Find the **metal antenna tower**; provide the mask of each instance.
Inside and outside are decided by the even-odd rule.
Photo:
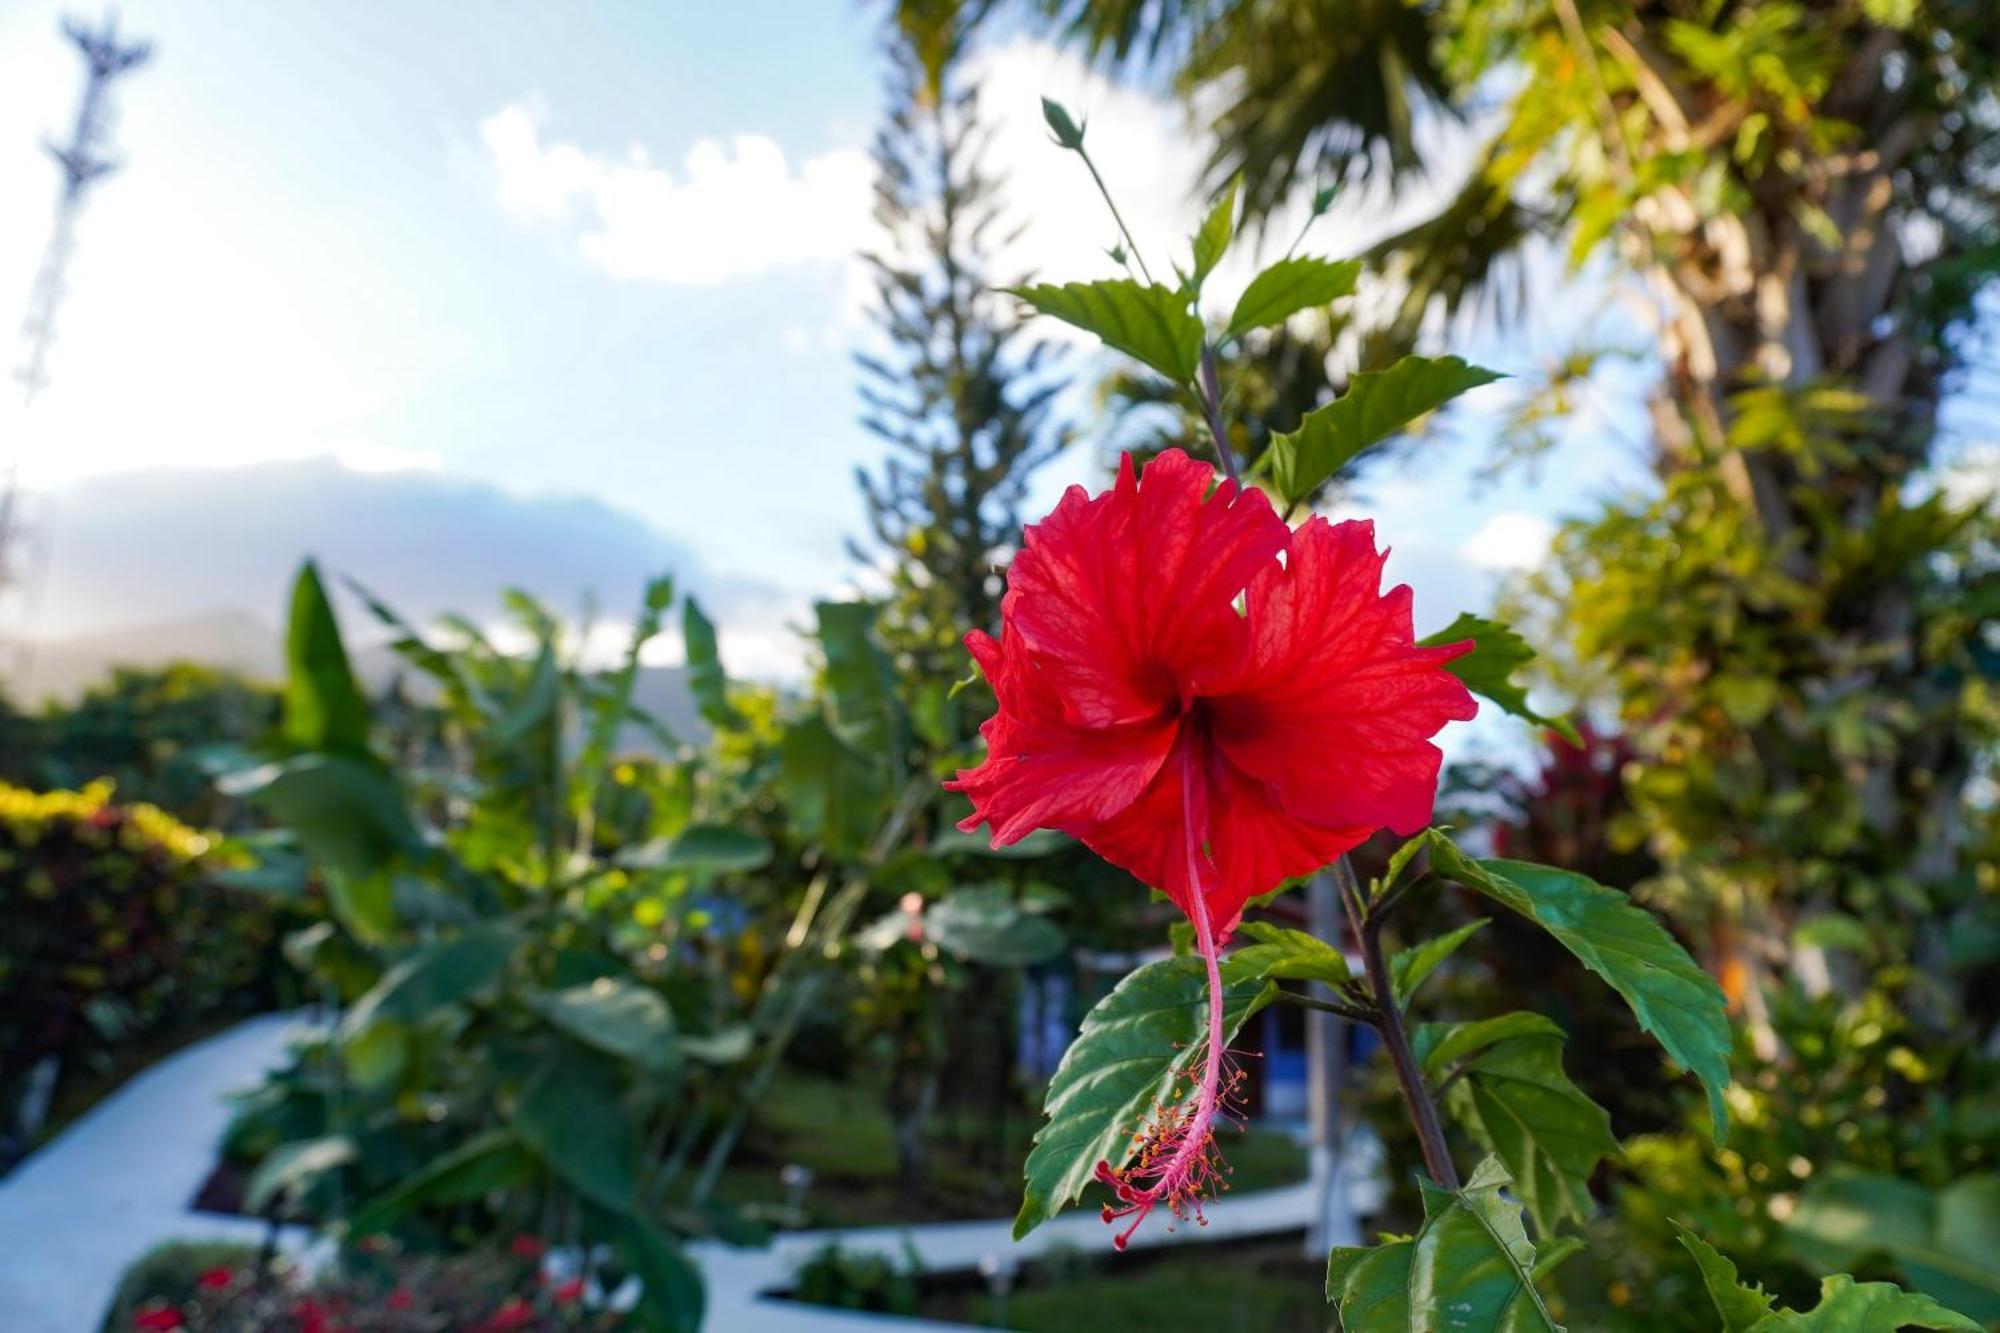
[[[47,356],[55,335],[55,318],[65,289],[64,278],[74,243],[76,223],[90,186],[115,169],[119,163],[103,154],[109,119],[109,86],[114,78],[144,63],[152,50],[149,42],[119,45],[115,16],[108,15],[95,33],[76,20],[65,20],[63,30],[86,62],[86,83],[68,143],[47,142],[45,146],[62,171],[62,181],[51,238],[31,290],[27,316],[22,327],[24,358],[15,374],[30,400],[48,383]]]
[[[145,63],[151,52],[150,42],[119,43],[115,14],[107,14],[95,32],[76,19],[65,19],[62,31],[84,59],[87,77],[68,142],[45,141],[45,147],[60,168],[61,181],[51,237],[35,276],[22,329],[22,359],[15,373],[29,404],[48,381],[48,355],[55,336],[56,318],[65,290],[65,276],[74,246],[77,222],[90,187],[120,165],[104,151],[110,124],[109,86],[116,77]],[[8,451],[0,478],[0,593],[18,579],[32,586],[38,582],[34,569],[23,574],[12,565],[23,539],[22,503],[19,485],[19,442]],[[46,559],[47,533],[37,547],[31,565]]]

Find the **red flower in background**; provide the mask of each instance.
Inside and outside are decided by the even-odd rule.
[[[988,757],[947,784],[974,804],[964,829],[990,824],[996,848],[1044,827],[1067,833],[1168,896],[1192,919],[1209,974],[1209,1036],[1201,1094],[1191,1106],[1168,1108],[1126,1175],[1099,1168],[1127,1206],[1108,1215],[1139,1214],[1120,1244],[1157,1201],[1196,1206],[1211,1173],[1211,1129],[1222,1098],[1222,994],[1216,958],[1249,898],[1326,865],[1383,827],[1412,834],[1430,821],[1442,756],[1430,739],[1449,721],[1471,719],[1477,708],[1467,688],[1443,666],[1472,647],[1415,645],[1408,587],[1383,592],[1372,524],[1312,519],[1294,533],[1259,492],[1215,481],[1208,467],[1173,449],[1152,460],[1140,479],[1128,454],[1113,490],[1094,497],[1073,486],[1045,521],[1029,527],[1009,573],[999,640],[975,631],[966,642],[998,699],[998,713],[982,727]]]
[[[185,1321],[180,1311],[172,1306],[156,1306],[136,1312],[133,1322],[136,1329],[153,1331],[157,1333],[184,1328]]]
[[[206,1290],[221,1290],[230,1286],[234,1278],[234,1272],[226,1267],[214,1267],[199,1274],[196,1280],[199,1288]]]

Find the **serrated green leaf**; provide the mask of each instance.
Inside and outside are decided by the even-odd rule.
[[[1234,236],[1235,216],[1240,180],[1232,179],[1210,208],[1192,242],[1193,260],[1192,285],[1197,291],[1223,256]]]
[[[1444,665],[1471,690],[1497,704],[1508,713],[1536,725],[1553,728],[1574,746],[1583,744],[1571,720],[1562,717],[1552,718],[1537,713],[1528,704],[1526,687],[1512,680],[1515,673],[1534,659],[1537,654],[1518,633],[1496,621],[1462,612],[1448,627],[1419,641],[1420,646],[1437,646],[1474,640],[1474,650]]]
[[[1288,503],[1299,503],[1367,449],[1467,391],[1501,378],[1498,373],[1470,365],[1457,357],[1429,358],[1408,356],[1384,371],[1358,373],[1343,396],[1307,415],[1296,431],[1274,435],[1267,455],[1275,486]]]
[[[671,1011],[659,993],[629,978],[605,976],[580,986],[528,995],[526,1003],[551,1024],[595,1049],[650,1069],[666,1068],[676,1061],[675,1028]]]
[[[1773,1298],[1759,1287],[1745,1286],[1740,1282],[1735,1265],[1687,1227],[1675,1221],[1674,1226],[1683,1245],[1694,1258],[1710,1297],[1723,1321],[1721,1333],[1748,1333],[1769,1315]]]
[[[1985,1325],[1926,1296],[1905,1292],[1888,1282],[1857,1283],[1846,1273],[1822,1278],[1820,1302],[1812,1311],[1771,1310],[1773,1298],[1759,1288],[1742,1285],[1733,1263],[1685,1226],[1674,1223],[1680,1239],[1694,1259],[1722,1321],[1721,1333],[1895,1333],[1906,1328],[1978,1333]]]
[[[1393,992],[1399,1007],[1407,1008],[1410,999],[1429,976],[1474,934],[1488,923],[1481,918],[1416,946],[1398,952],[1389,960]]]
[[[1258,274],[1248,285],[1233,310],[1226,331],[1228,336],[1239,336],[1254,329],[1279,326],[1299,311],[1324,307],[1353,293],[1361,268],[1359,261],[1335,261],[1314,257],[1294,257],[1278,261]]]
[[[1542,1015],[1518,1012],[1478,1022],[1423,1026],[1416,1035],[1416,1052],[1434,1086],[1451,1081],[1444,1098],[1446,1108],[1476,1143],[1499,1158],[1515,1180],[1515,1190],[1541,1235],[1552,1235],[1563,1219],[1586,1220],[1592,1212],[1588,1183],[1599,1162],[1619,1152],[1607,1112],[1576,1087],[1562,1067],[1564,1030]]]
[[[1012,1230],[1017,1241],[1080,1196],[1100,1160],[1121,1167],[1134,1152],[1133,1133],[1158,1103],[1172,1097],[1194,1059],[1206,1025],[1206,969],[1198,958],[1175,958],[1147,964],[1130,974],[1088,1013],[1051,1082],[1044,1107],[1045,1119],[1026,1163],[1024,1200]],[[1243,1022],[1271,999],[1276,987],[1267,981],[1225,982],[1225,1034],[1232,1037]]]
[[[1652,1034],[1676,1062],[1696,1075],[1704,1085],[1718,1138],[1726,1133],[1728,1121],[1723,1095],[1730,1082],[1729,1061],[1732,1039],[1725,998],[1715,982],[1650,913],[1632,903],[1626,895],[1573,872],[1518,861],[1469,859],[1444,836],[1432,831],[1431,867],[1539,924],[1625,999],[1643,1029]]]
[[[1986,1323],[2000,1318],[2000,1192],[2000,1175],[1972,1173],[1935,1192],[1914,1181],[1888,1176],[1836,1170],[1814,1180],[1800,1192],[1795,1210],[1785,1222],[1786,1236],[1801,1258],[1822,1272],[1859,1267],[1866,1258],[1886,1254],[1909,1286]]]
[[[1096,282],[1033,286],[1009,290],[1036,310],[1097,335],[1106,345],[1128,354],[1179,383],[1192,382],[1199,364],[1204,336],[1203,324],[1190,308],[1188,297],[1169,288],[1128,279],[1109,279]]]
[[[1335,987],[1351,980],[1351,971],[1339,950],[1309,934],[1266,922],[1243,922],[1237,933],[1257,943],[1235,948],[1224,959],[1228,977],[1241,980],[1270,979],[1316,981]]]
[[[287,676],[283,712],[283,730],[286,741],[299,750],[365,758],[368,754],[368,708],[355,682],[340,633],[314,562],[308,560],[299,568],[290,601],[286,644]]]
[[[1750,1333],[1890,1333],[1911,1328],[1982,1333],[1984,1325],[1925,1296],[1906,1292],[1886,1282],[1858,1283],[1846,1273],[1822,1278],[1820,1303],[1810,1312],[1777,1311],[1752,1326]]]
[[[743,719],[727,698],[727,679],[720,658],[716,630],[693,597],[689,596],[683,600],[683,641],[688,674],[687,686],[696,704],[699,715],[713,727],[726,730],[741,726]]]
[[[1446,1330],[1492,1330],[1496,1333],[1561,1333],[1533,1283],[1538,1258],[1522,1224],[1520,1208],[1502,1194],[1512,1182],[1499,1160],[1488,1157],[1457,1194],[1424,1183],[1425,1222],[1414,1237],[1370,1247],[1336,1247],[1328,1258],[1327,1297],[1338,1306],[1344,1333],[1442,1333]]]

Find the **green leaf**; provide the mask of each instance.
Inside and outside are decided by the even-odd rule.
[[[680,1052],[690,1058],[714,1065],[726,1065],[739,1062],[749,1054],[754,1047],[755,1032],[748,1024],[739,1024],[704,1034],[683,1034],[679,1039]]]
[[[1432,868],[1538,923],[1624,998],[1644,1030],[1652,1034],[1674,1060],[1703,1082],[1718,1138],[1726,1133],[1728,1121],[1723,1094],[1730,1081],[1731,1029],[1722,990],[1650,913],[1632,903],[1626,895],[1572,872],[1517,861],[1469,859],[1446,838],[1432,831]]]
[[[418,948],[399,960],[348,1012],[341,1025],[343,1036],[358,1033],[379,1017],[420,1024],[444,1006],[461,1002],[496,983],[521,939],[517,931],[503,923],[471,927],[455,937]]]
[[[1748,1333],[1770,1315],[1773,1298],[1759,1287],[1742,1285],[1734,1264],[1691,1230],[1676,1221],[1673,1225],[1683,1245],[1694,1258],[1710,1297],[1723,1321],[1721,1333]]]
[[[1296,431],[1275,435],[1267,453],[1276,486],[1288,503],[1299,503],[1368,448],[1469,390],[1502,377],[1455,357],[1431,358],[1408,356],[1384,371],[1358,373],[1343,396],[1307,415]]]
[[[2000,1174],[1966,1174],[1938,1192],[1906,1179],[1836,1170],[1807,1184],[1785,1226],[1787,1238],[1803,1260],[1823,1272],[1855,1268],[1871,1256],[1886,1255],[1911,1287],[1984,1322],[2000,1319]]]
[[[636,868],[683,871],[722,872],[755,870],[769,863],[773,852],[769,841],[757,835],[721,825],[692,825],[672,839],[656,839],[620,855],[617,859],[621,865]]]
[[[839,739],[821,715],[813,714],[787,727],[780,741],[780,775],[785,805],[795,830],[840,855],[857,855],[870,839],[880,819],[887,797],[881,764],[872,762]]]
[[[1888,1283],[1857,1283],[1846,1273],[1823,1278],[1819,1303],[1812,1311],[1770,1310],[1773,1298],[1759,1288],[1742,1285],[1734,1264],[1686,1227],[1675,1223],[1681,1242],[1693,1256],[1722,1321],[1721,1333],[1892,1333],[1909,1328],[1979,1333],[1984,1325],[1925,1296],[1908,1293]]]
[[[322,1178],[358,1159],[356,1144],[343,1134],[283,1143],[264,1157],[246,1184],[244,1195],[244,1212],[259,1216],[280,1199],[299,1200]]]
[[[1389,960],[1393,993],[1399,1006],[1407,1008],[1410,999],[1427,979],[1473,935],[1489,923],[1481,918],[1416,946],[1398,952]]]
[[[967,961],[998,967],[1025,967],[1047,962],[1060,955],[1068,942],[1062,929],[1047,918],[1024,907],[1006,885],[981,885],[955,891],[929,908],[924,917],[925,937],[947,952]]]
[[[1446,1108],[1479,1146],[1498,1157],[1516,1182],[1515,1191],[1541,1235],[1552,1235],[1564,1219],[1587,1220],[1593,1212],[1588,1183],[1600,1160],[1619,1153],[1607,1112],[1575,1086],[1562,1067],[1564,1030],[1542,1015],[1519,1012],[1477,1022],[1421,1027],[1416,1037],[1417,1054],[1434,1086],[1451,1081],[1444,1098]]]
[[[903,761],[901,711],[893,666],[874,634],[879,608],[868,602],[820,602],[815,604],[819,640],[825,661],[825,689],[831,705],[828,716],[835,734],[860,754],[887,765],[899,784]]]
[[[1416,1236],[1371,1247],[1335,1247],[1328,1258],[1327,1297],[1338,1305],[1343,1333],[1441,1333],[1445,1330],[1491,1330],[1495,1333],[1560,1333],[1534,1284],[1537,1255],[1524,1230],[1520,1209],[1501,1193],[1512,1183],[1501,1162],[1489,1156],[1456,1194],[1423,1181],[1425,1219]]]
[[[1222,258],[1234,236],[1235,215],[1240,183],[1233,178],[1215,201],[1192,242],[1194,268],[1191,277],[1191,284],[1197,291]]]
[[[1176,958],[1150,963],[1130,973],[1087,1014],[1051,1082],[1044,1107],[1045,1120],[1026,1163],[1024,1199],[1012,1232],[1017,1241],[1080,1196],[1100,1160],[1121,1167],[1135,1150],[1133,1135],[1157,1104],[1173,1096],[1196,1055],[1206,1027],[1206,969],[1198,958]],[[1276,988],[1267,981],[1225,982],[1225,1034],[1232,1037],[1242,1023],[1273,998]]]
[[[568,1054],[542,1064],[523,1086],[511,1113],[514,1130],[552,1172],[590,1199],[623,1215],[634,1208],[641,1154],[640,1133],[620,1097],[618,1084],[610,1069],[597,1059]]]
[[[1265,922],[1243,922],[1237,932],[1257,943],[1235,948],[1223,960],[1232,980],[1276,979],[1317,981],[1336,987],[1352,979],[1345,957],[1334,947],[1305,932]]]
[[[621,1222],[617,1235],[618,1251],[642,1284],[642,1291],[633,1314],[639,1326],[651,1333],[699,1333],[706,1303],[701,1274],[674,1239],[639,1219],[629,1218]]]
[[[728,700],[727,680],[720,658],[716,631],[693,597],[689,596],[683,601],[683,634],[688,675],[687,686],[696,703],[699,715],[712,726],[724,730],[740,727],[743,723],[743,717]]]
[[[630,979],[606,976],[586,984],[557,991],[534,993],[527,998],[528,1006],[562,1031],[599,1050],[647,1068],[658,1069],[671,1065],[676,1057],[673,1016],[665,1000],[654,990]]]
[[[1199,364],[1205,331],[1186,295],[1162,286],[1126,279],[1112,279],[1092,282],[1007,289],[1040,312],[1097,335],[1106,345],[1131,356],[1180,384],[1192,383]]]
[[[415,1207],[477,1201],[497,1191],[516,1188],[528,1182],[533,1166],[531,1157],[515,1135],[505,1129],[491,1129],[466,1139],[384,1192],[367,1201],[350,1219],[349,1232],[358,1236],[386,1230]]]
[[[1519,634],[1500,623],[1468,613],[1461,613],[1448,627],[1419,641],[1420,646],[1438,646],[1474,640],[1474,650],[1445,664],[1447,670],[1460,678],[1469,689],[1499,705],[1506,712],[1536,725],[1553,728],[1573,745],[1581,746],[1582,739],[1568,718],[1551,718],[1537,713],[1528,704],[1526,687],[1513,681],[1514,674],[1536,657],[1535,652]]]
[[[1254,329],[1279,326],[1300,311],[1323,307],[1353,293],[1361,268],[1359,261],[1335,261],[1314,257],[1284,258],[1258,274],[1249,284],[1235,306],[1226,330],[1227,336],[1239,336]]]
[[[303,853],[328,873],[331,904],[345,926],[371,942],[388,937],[397,925],[389,870],[399,858],[420,852],[424,845],[392,778],[372,761],[330,754],[310,754],[226,775],[217,785],[224,794],[246,799],[293,833]]]
[[[358,1086],[373,1089],[386,1087],[399,1078],[407,1066],[410,1052],[410,1034],[408,1026],[397,1020],[380,1017],[346,1036],[340,1043],[340,1053],[349,1076]]]
[[[1909,1328],[1983,1333],[1984,1324],[1939,1304],[1930,1297],[1908,1293],[1886,1282],[1856,1283],[1850,1275],[1842,1274],[1822,1278],[1820,1302],[1811,1312],[1778,1311],[1751,1327],[1751,1333],[1890,1333]]]
[[[368,755],[368,709],[357,687],[332,611],[314,562],[306,561],[298,572],[291,597],[286,647],[288,669],[283,712],[283,729],[286,742],[300,750],[360,758]]]

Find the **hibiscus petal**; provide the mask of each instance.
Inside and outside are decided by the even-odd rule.
[[[1247,594],[1252,637],[1238,671],[1208,703],[1216,743],[1234,765],[1263,783],[1279,806],[1313,825],[1385,827],[1406,835],[1423,827],[1431,818],[1442,755],[1430,739],[1449,721],[1471,719],[1478,709],[1468,689],[1442,665],[1470,649],[1470,643],[1427,648],[1415,645],[1407,586],[1379,593],[1384,554],[1375,548],[1372,524],[1358,520],[1334,525],[1316,517],[1296,532],[1284,570],[1260,575]]]
[[[1132,804],[1151,781],[1172,746],[1177,724],[1164,717],[1115,727],[1081,728],[1070,722],[1047,668],[1012,634],[999,641],[976,631],[966,642],[995,692],[1001,707],[980,729],[988,747],[985,762],[944,785],[968,796],[975,810],[959,827],[967,831],[990,821],[993,847],[1009,844],[1042,827],[1068,830],[1106,820]]]
[[[1114,489],[1094,498],[1073,487],[1046,520],[1025,530],[1023,547],[1011,566],[1002,617],[1050,671],[1060,675],[1069,716],[1081,726],[1114,726],[1150,719],[1201,691],[1202,681],[1233,670],[1249,634],[1232,603],[1261,570],[1273,568],[1290,535],[1263,495],[1226,482],[1211,491],[1213,472],[1181,451],[1169,449],[1138,474],[1127,454]]]
[[[1196,895],[1189,891],[1186,808],[1193,805],[1198,897],[1219,940],[1226,940],[1247,901],[1288,879],[1318,870],[1367,839],[1375,825],[1319,826],[1301,819],[1273,799],[1263,784],[1239,769],[1193,728],[1186,728],[1177,747],[1139,800],[1114,818],[1076,833],[1095,852],[1161,891],[1192,917]],[[1184,784],[1191,771],[1198,786],[1191,804],[1184,797]]]

